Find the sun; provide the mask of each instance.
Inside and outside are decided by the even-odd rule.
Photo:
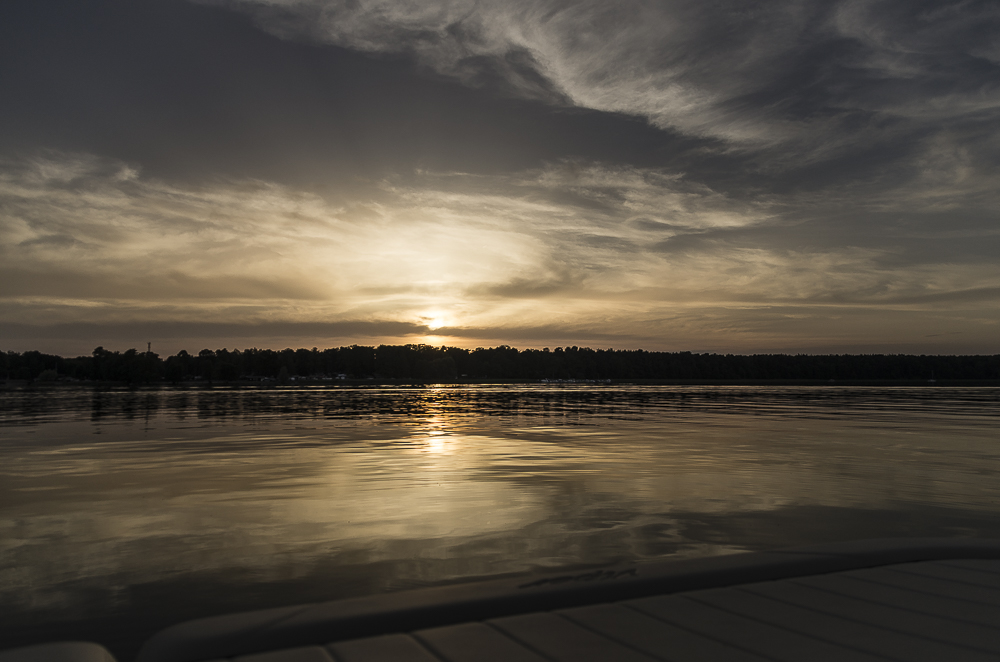
[[[436,313],[431,313],[421,318],[426,326],[429,330],[435,330],[442,327],[448,326],[449,322],[444,315]]]

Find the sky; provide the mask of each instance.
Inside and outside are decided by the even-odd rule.
[[[88,355],[94,347],[181,350],[396,344],[539,347],[580,346],[730,353],[1000,353],[1000,6],[993,0],[662,0],[658,1],[470,0],[11,0],[0,5],[0,348]]]

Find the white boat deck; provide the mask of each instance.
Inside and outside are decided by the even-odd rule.
[[[228,615],[183,623],[156,634],[143,648],[136,662],[414,662],[761,661],[883,660],[914,661],[1000,661],[1000,540],[878,540],[675,562],[662,562],[521,580],[502,580]],[[0,662],[114,662],[104,649],[92,644],[57,644],[0,652]]]
[[[481,621],[236,657],[236,662],[498,662],[673,661],[780,661],[863,660],[947,661],[1000,660],[1000,560],[951,560],[905,564],[750,584],[503,617]]]

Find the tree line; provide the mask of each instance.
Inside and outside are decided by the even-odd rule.
[[[183,350],[164,359],[150,351],[111,351],[98,346],[91,355],[69,358],[33,351],[0,353],[0,374],[8,380],[47,381],[67,380],[138,383],[201,381],[220,382],[273,380],[282,383],[296,379],[404,380],[433,382],[499,380],[837,380],[1000,380],[1000,355],[801,355],[767,354],[745,355],[565,347],[520,350],[509,346],[471,349],[413,344],[405,345],[353,346],[325,349],[290,349],[202,350],[195,355]]]

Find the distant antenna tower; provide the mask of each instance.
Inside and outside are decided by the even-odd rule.
[[[147,354],[150,354],[151,352],[151,341],[149,342],[147,342]]]

